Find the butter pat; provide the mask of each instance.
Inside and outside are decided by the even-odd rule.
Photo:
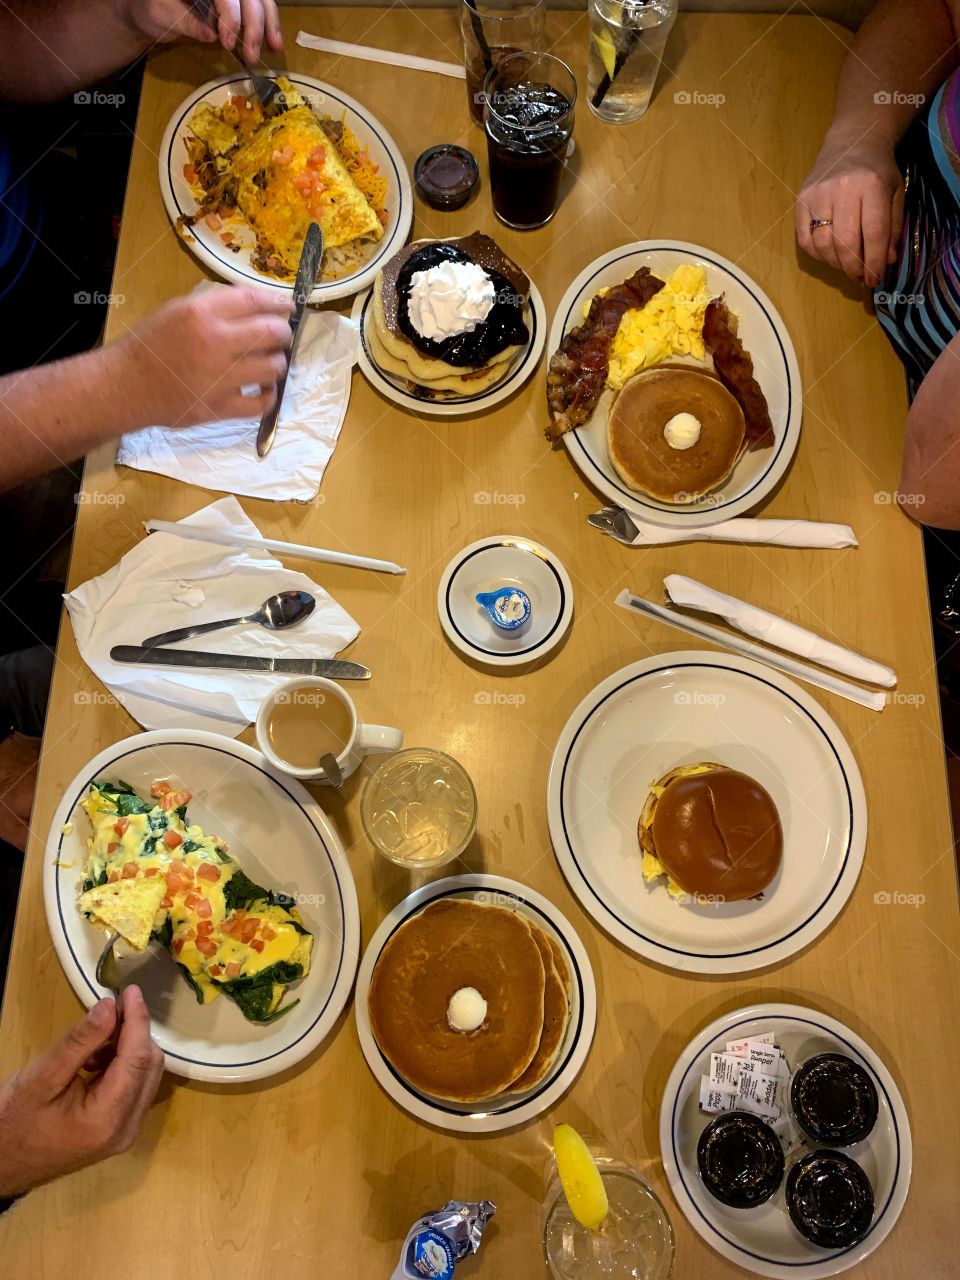
[[[664,427],[663,432],[665,440],[670,447],[679,451],[686,450],[696,445],[700,437],[702,428],[700,421],[692,414],[685,412],[681,412],[670,418]]]
[[[448,1002],[447,1021],[452,1030],[465,1033],[477,1030],[484,1022],[487,1012],[487,1003],[478,990],[472,987],[465,987],[457,990]]]

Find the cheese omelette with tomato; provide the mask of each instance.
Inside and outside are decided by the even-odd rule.
[[[152,938],[166,946],[201,1004],[207,1004],[222,994],[231,997],[250,1021],[269,1022],[293,1008],[297,1001],[280,1008],[287,985],[308,974],[313,940],[290,899],[254,884],[242,871],[223,840],[187,822],[186,808],[192,794],[161,780],[150,787],[150,800],[142,798],[125,783],[94,782],[82,803],[92,825],[79,908],[88,919],[118,932],[134,949],[143,950]]]

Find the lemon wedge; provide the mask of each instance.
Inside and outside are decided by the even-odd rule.
[[[593,35],[593,39],[602,62],[608,76],[612,79],[615,73],[616,55],[616,48],[613,41],[608,32],[604,30]]]
[[[577,1131],[567,1124],[558,1124],[554,1131],[554,1151],[558,1175],[572,1213],[580,1224],[592,1231],[599,1230],[609,1210],[607,1194],[598,1168],[587,1146]]]

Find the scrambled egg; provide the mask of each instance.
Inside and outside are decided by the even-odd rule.
[[[705,312],[712,295],[707,290],[706,270],[701,267],[682,265],[675,269],[661,289],[643,309],[628,310],[624,315],[611,346],[607,385],[616,390],[621,389],[627,380],[642,370],[675,356],[689,355],[702,360],[705,354],[702,332]]]

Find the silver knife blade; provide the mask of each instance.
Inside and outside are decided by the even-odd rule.
[[[370,679],[371,670],[359,663],[341,659],[272,658],[256,655],[226,654],[145,646],[120,645],[112,648],[110,654],[114,661],[126,663],[273,672],[278,673],[322,676],[331,679]]]
[[[278,379],[275,405],[263,415],[259,426],[256,444],[258,457],[264,458],[273,444],[289,371],[294,356],[303,314],[307,301],[315,286],[324,250],[324,236],[319,224],[312,222],[308,229],[301,254],[294,290],[295,311],[290,321],[293,336],[284,371]]]

